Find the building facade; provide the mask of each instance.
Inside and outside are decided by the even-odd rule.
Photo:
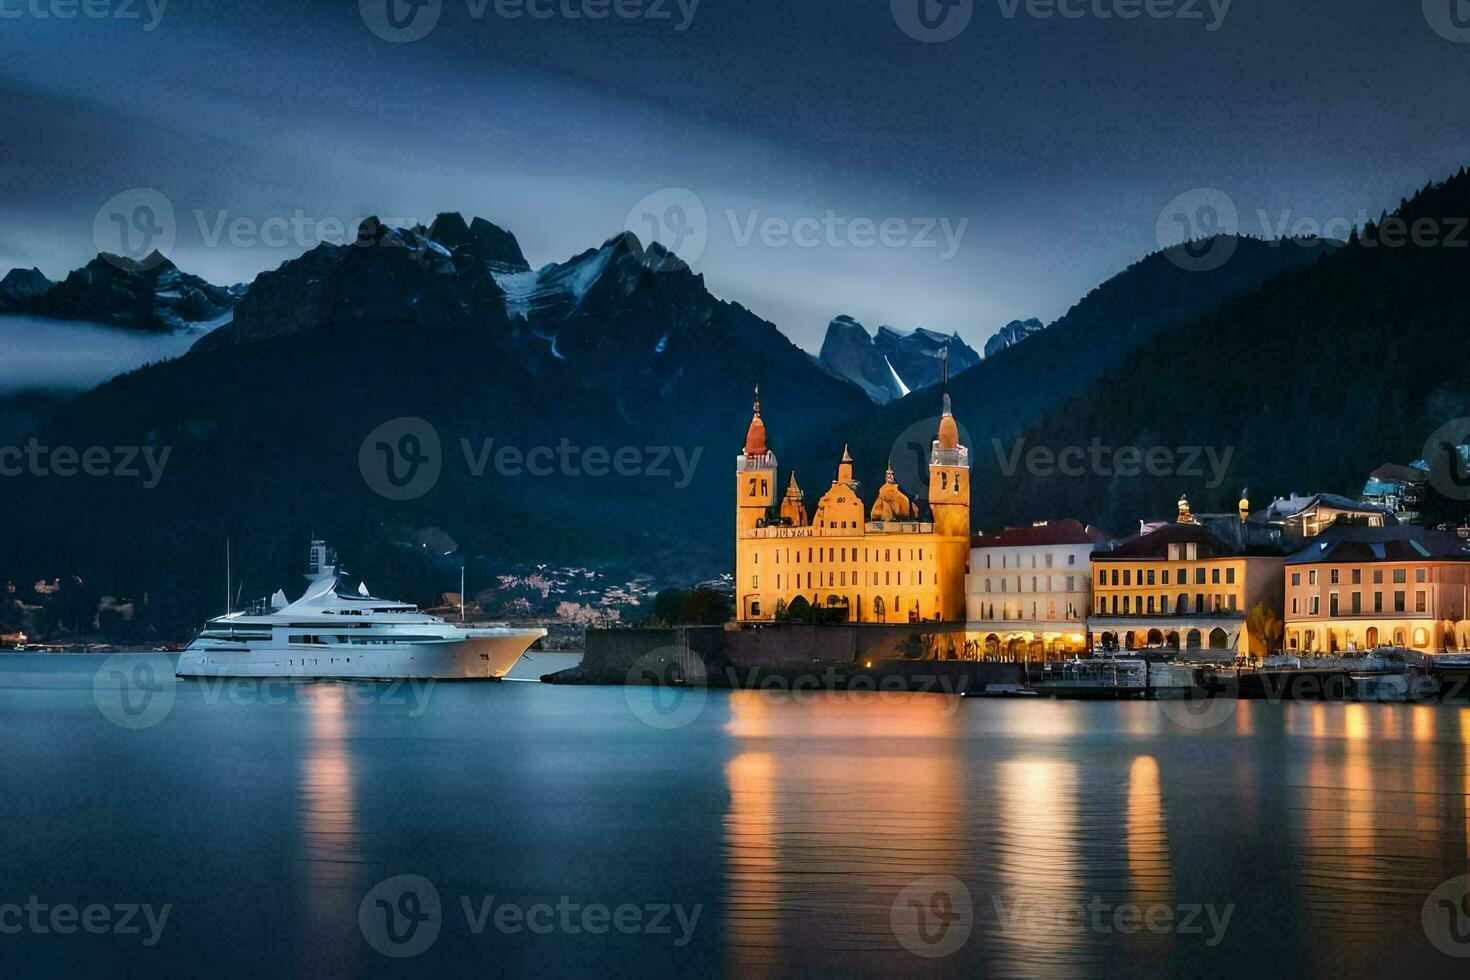
[[[1286,559],[1285,647],[1291,652],[1329,654],[1391,646],[1432,654],[1463,652],[1470,648],[1470,624],[1467,620],[1467,591],[1470,587],[1470,550],[1456,535],[1408,526],[1377,528],[1342,526],[1326,530],[1318,540]]]
[[[930,455],[928,499],[923,505],[909,500],[896,483],[891,465],[871,507],[864,506],[853,476],[853,460],[845,448],[832,482],[809,516],[793,472],[778,508],[775,497],[779,465],[768,445],[758,394],[744,449],[736,461],[737,496],[735,589],[738,620],[745,622],[774,621],[799,600],[849,622],[890,623],[963,620],[965,615],[965,577],[970,544],[969,451],[961,445],[947,394]],[[920,514],[926,505],[930,515],[926,521]]]
[[[1088,624],[1095,646],[1103,650],[1214,650],[1220,655],[1248,655],[1252,641],[1245,626],[1248,611],[1259,603],[1280,613],[1283,569],[1282,557],[1243,551],[1190,519],[1186,504],[1181,503],[1181,520],[1152,527],[1092,556],[1092,612]]]
[[[1018,660],[1063,659],[1087,652],[1087,618],[1090,610],[1091,552],[1108,541],[1105,533],[1068,518],[976,537],[972,541],[966,603],[967,631],[985,659]]]

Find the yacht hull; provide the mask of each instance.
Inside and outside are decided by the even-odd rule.
[[[464,635],[443,641],[340,645],[262,643],[258,645],[238,645],[213,642],[196,643],[180,655],[176,671],[178,677],[384,679],[415,678],[497,680],[505,676],[535,641],[546,634],[542,629],[467,630]]]

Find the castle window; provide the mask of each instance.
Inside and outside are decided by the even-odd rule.
[[[924,556],[923,554],[923,550],[921,547],[918,552],[918,556],[920,561],[922,561]]]
[[[752,618],[760,617],[760,605],[759,601],[755,601],[753,600],[751,604],[751,614]]]
[[[1228,567],[1226,570],[1226,584],[1235,584],[1235,567]]]
[[[948,490],[948,473],[943,471],[941,473],[941,486],[942,490]]]
[[[752,577],[752,589],[759,589],[759,577],[754,575]]]

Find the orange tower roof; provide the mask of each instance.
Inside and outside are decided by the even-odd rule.
[[[765,427],[760,415],[759,394],[759,384],[755,389],[755,399],[753,407],[753,416],[747,434],[744,451],[746,456],[765,456],[768,452]]]
[[[959,437],[957,425],[952,415],[949,395],[945,393],[943,399],[943,413],[939,424],[938,435],[938,441],[940,449],[955,449],[959,447]]]

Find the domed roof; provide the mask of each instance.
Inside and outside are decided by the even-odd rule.
[[[890,460],[884,484],[880,488],[870,513],[870,520],[877,521],[908,520],[914,517],[914,506],[897,484]]]

